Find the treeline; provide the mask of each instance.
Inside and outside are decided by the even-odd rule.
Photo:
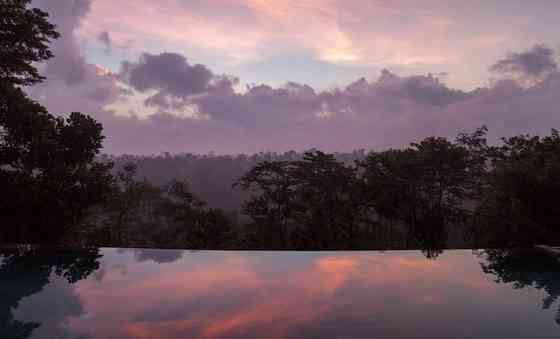
[[[130,163],[136,164],[137,169],[136,178],[149,181],[152,185],[161,186],[168,184],[171,178],[189,182],[189,186],[192,192],[205,201],[211,206],[228,211],[237,211],[241,209],[243,202],[249,198],[250,194],[242,190],[235,189],[231,186],[251,168],[264,161],[286,161],[297,160],[303,158],[303,153],[292,151],[282,153],[266,152],[249,155],[242,154],[234,155],[219,155],[212,153],[202,155],[186,153],[182,154],[172,154],[166,153],[158,155],[145,156],[139,155],[125,155],[119,156],[103,155],[98,158],[104,162],[112,162],[117,170]],[[357,160],[365,158],[366,153],[363,149],[349,153],[335,153],[336,159],[346,164],[350,164]]]
[[[164,186],[153,185],[147,180],[137,180],[135,164],[129,163],[117,175],[117,185],[107,204],[96,208],[89,225],[94,232],[84,237],[97,244],[193,248],[296,249],[366,249],[421,248],[435,256],[445,247],[525,247],[537,243],[554,243],[559,237],[560,210],[555,201],[556,194],[560,193],[560,137],[556,131],[545,137],[518,136],[506,139],[498,146],[489,146],[486,141],[486,129],[482,128],[470,134],[461,134],[453,141],[442,138],[430,137],[404,148],[369,153],[352,162],[337,160],[336,155],[314,150],[301,154],[293,153],[289,158],[262,160],[233,181],[233,190],[246,194],[240,213],[209,207],[191,193],[188,183],[176,181]]]
[[[29,8],[29,0],[0,0],[0,18],[12,18],[0,21],[0,184],[3,193],[0,203],[0,243],[51,243],[79,245],[234,249],[355,249],[422,248],[432,257],[446,247],[523,247],[542,242],[552,244],[559,238],[560,209],[556,201],[560,191],[560,136],[556,130],[544,137],[522,135],[505,139],[500,146],[487,145],[485,127],[468,134],[461,134],[454,140],[431,137],[402,149],[366,153],[330,154],[315,150],[303,153],[267,154],[234,157],[222,156],[165,155],[159,158],[113,158],[100,156],[103,138],[101,125],[89,116],[75,112],[65,118],[56,117],[26,95],[22,88],[43,81],[35,65],[52,57],[48,43],[59,36],[45,12]],[[162,177],[150,179],[150,168],[156,163],[163,163],[176,180],[165,184]],[[208,196],[224,202],[217,205],[204,203]],[[144,174],[138,173],[139,164]],[[184,177],[195,178],[185,182]]]

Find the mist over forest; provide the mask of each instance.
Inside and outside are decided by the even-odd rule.
[[[234,187],[234,183],[238,180],[248,171],[262,161],[285,161],[300,160],[303,156],[304,152],[289,151],[284,153],[266,152],[248,155],[242,154],[234,155],[198,154],[175,154],[165,153],[158,155],[145,156],[137,155],[128,155],[114,156],[105,154],[100,157],[101,160],[114,162],[116,171],[131,162],[137,166],[136,179],[141,180],[145,179],[154,185],[163,186],[174,180],[186,181],[193,193],[207,202],[210,206],[230,211],[240,211],[243,202],[249,198],[250,193]],[[334,153],[336,160],[347,164],[351,164],[358,160],[364,159],[367,154],[365,150],[358,150],[350,153]]]

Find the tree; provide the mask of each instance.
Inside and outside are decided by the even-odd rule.
[[[305,152],[302,159],[287,161],[265,161],[257,165],[238,181],[236,185],[246,190],[252,189],[254,194],[244,205],[244,212],[253,219],[254,237],[256,241],[265,240],[259,245],[270,248],[341,249],[365,246],[362,236],[374,222],[369,217],[367,204],[363,199],[363,192],[357,180],[356,169],[338,162],[333,155],[317,151]]]
[[[297,182],[293,174],[293,164],[288,161],[263,161],[255,166],[239,179],[234,185],[244,190],[250,190],[255,193],[243,204],[243,212],[253,218],[253,224],[248,226],[252,229],[250,236],[259,247],[270,248],[289,248],[289,234],[292,227],[292,216],[295,211],[295,191]]]
[[[443,138],[430,137],[403,150],[392,150],[381,152],[372,152],[365,161],[359,163],[364,183],[369,193],[369,198],[380,217],[401,222],[408,230],[409,238],[418,242],[432,256],[436,256],[447,244],[447,226],[465,223],[472,211],[467,207],[467,203],[476,197],[480,183],[479,176],[484,167],[485,157],[475,153],[485,145],[484,134],[485,130],[481,129],[470,135],[460,135],[457,142],[453,143]]]
[[[32,0],[0,0],[0,82],[21,85],[30,85],[39,82],[44,79],[33,64],[50,59],[53,55],[48,46],[51,41],[59,37],[54,25],[48,22],[48,14],[36,8],[27,8]]]
[[[80,235],[86,239],[91,245],[119,246],[146,246],[155,245],[148,242],[149,235],[157,226],[164,227],[163,222],[154,212],[161,201],[162,190],[145,180],[137,180],[137,165],[129,161],[123,165],[114,176],[114,181],[107,199],[103,204],[96,206],[94,211],[87,217],[85,234]]]
[[[490,148],[489,154],[491,168],[487,177],[487,185],[480,206],[477,211],[477,218],[474,228],[476,239],[481,243],[499,247],[525,247],[540,243],[558,244],[560,237],[560,209],[557,202],[560,191],[560,136],[557,130],[552,130],[551,135],[543,137],[524,135],[503,139],[503,145]]]
[[[0,86],[0,125],[2,132],[0,139],[0,184],[3,189],[4,198],[0,203],[0,219],[2,240],[6,242],[51,242],[59,240],[74,227],[78,226],[85,216],[88,208],[104,200],[108,193],[113,180],[109,172],[112,164],[95,162],[95,157],[101,147],[101,126],[91,118],[80,113],[73,113],[66,118],[52,116],[43,107],[29,99],[18,87]]]
[[[374,223],[367,219],[367,204],[364,200],[363,190],[357,179],[356,168],[349,166],[337,161],[333,154],[327,154],[320,151],[311,151],[304,154],[303,159],[294,162],[295,167],[294,176],[298,183],[298,188],[296,193],[297,207],[294,218],[300,227],[295,230],[294,241],[297,248],[307,248],[336,249],[355,248],[360,245],[361,235],[370,226]]]
[[[175,181],[168,186],[167,192],[168,196],[162,203],[160,212],[170,220],[170,231],[166,232],[168,237],[166,242],[171,243],[181,248],[202,249],[221,249],[228,248],[233,232],[233,224],[226,214],[220,210],[207,207],[205,203],[193,195],[190,191],[187,184],[183,182]]]
[[[0,4],[0,97],[0,185],[3,189],[3,197],[0,203],[0,242],[58,242],[80,225],[90,207],[105,200],[112,184],[113,179],[109,172],[112,164],[95,161],[102,145],[102,126],[89,116],[77,112],[71,113],[67,118],[53,116],[42,106],[28,97],[19,86],[36,83],[44,79],[39,75],[34,63],[53,57],[46,43],[58,36],[53,26],[47,22],[47,14],[39,10],[27,8],[29,1],[3,0]]]

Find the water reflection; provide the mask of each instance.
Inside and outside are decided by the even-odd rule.
[[[100,268],[97,260],[100,256],[97,249],[86,249],[78,251],[55,251],[24,247],[9,249],[3,249],[0,253],[1,258],[0,273],[0,338],[29,338],[36,328],[41,327],[42,323],[37,321],[22,321],[14,318],[13,312],[17,310],[23,300],[39,293],[48,285],[65,287],[68,285],[60,285],[59,279],[64,279],[67,284],[72,284],[88,276]],[[60,310],[71,305],[67,300],[53,300],[52,305],[43,305],[44,316],[51,316],[55,314],[60,314]],[[59,306],[54,308],[49,306]]]
[[[533,251],[511,250],[494,250],[481,251],[480,256],[486,258],[485,262],[481,264],[483,271],[494,276],[497,283],[511,284],[517,290],[532,288],[543,291],[545,295],[542,301],[542,308],[546,310],[550,309],[556,302],[560,296],[560,261],[556,258]],[[555,316],[555,322],[560,325],[560,304]]]
[[[152,261],[156,263],[168,263],[173,262],[180,259],[185,251],[183,250],[168,250],[146,249],[118,249],[119,253],[124,253],[128,251],[132,252],[136,260],[140,262],[148,261]]]
[[[536,272],[529,266],[520,266],[522,274],[490,256],[490,252],[446,251],[436,260],[428,260],[421,253],[412,251],[378,252],[213,252],[195,253],[159,250],[130,250],[104,249],[99,252],[49,253],[33,252],[17,255],[3,251],[0,272],[0,338],[89,338],[93,339],[142,338],[399,338],[556,338],[560,330],[551,319],[552,311],[536,307],[544,295],[548,306],[557,298],[559,277],[546,269]],[[523,283],[523,292],[494,281],[511,282],[517,279]]]

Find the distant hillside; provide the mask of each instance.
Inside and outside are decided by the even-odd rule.
[[[126,162],[134,162],[138,167],[138,179],[146,179],[156,185],[164,185],[173,180],[186,180],[193,192],[202,199],[208,202],[211,207],[219,208],[230,211],[239,211],[243,201],[251,194],[232,187],[233,183],[251,168],[260,162],[267,160],[295,160],[301,158],[302,153],[290,151],[283,153],[261,153],[250,155],[223,155],[207,154],[203,155],[189,154],[181,154],[173,155],[168,153],[151,156],[135,156],[131,155],[113,156],[106,155],[102,158],[115,162],[115,170],[121,168]],[[364,158],[367,153],[363,150],[347,153],[336,153],[337,160],[350,164],[356,160]]]

